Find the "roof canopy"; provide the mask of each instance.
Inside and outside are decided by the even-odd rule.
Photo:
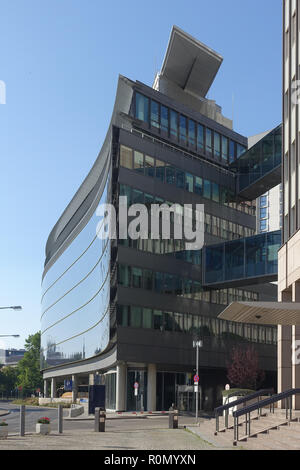
[[[300,325],[300,303],[259,302],[235,302],[230,305],[220,314],[218,318],[241,323],[245,323],[267,325],[281,325],[285,326],[294,325]]]
[[[213,82],[223,60],[221,56],[211,49],[177,27],[173,26],[167,50],[161,70],[161,75],[181,87],[182,89],[198,96],[205,97]]]

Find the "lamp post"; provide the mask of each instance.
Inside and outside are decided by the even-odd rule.
[[[194,383],[196,396],[196,424],[198,424],[198,420],[199,400],[199,384],[198,386],[199,378],[199,349],[203,347],[203,341],[199,340],[195,341],[193,341],[193,348],[197,349],[196,350],[196,370],[197,382]]]
[[[0,335],[1,338],[6,337],[11,337],[18,338],[21,336],[19,335]]]
[[[12,309],[16,311],[22,310],[22,306],[8,306],[6,307],[0,307],[0,309]]]

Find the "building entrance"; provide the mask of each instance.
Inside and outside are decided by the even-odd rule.
[[[194,391],[194,386],[177,385],[176,390],[176,405],[179,411],[186,412],[195,413],[196,407],[196,394]],[[202,411],[202,389],[200,385],[198,393],[198,411]]]

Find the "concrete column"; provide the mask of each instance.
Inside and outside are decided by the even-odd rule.
[[[48,380],[46,379],[44,379],[44,398],[49,398],[48,385]]]
[[[51,378],[51,398],[56,398],[56,378]]]
[[[116,411],[126,411],[126,398],[127,392],[126,388],[127,376],[127,368],[125,363],[119,363],[116,368],[117,372],[116,377]]]
[[[156,411],[156,379],[157,375],[156,366],[155,364],[148,364],[147,388],[147,410],[150,411]]]
[[[292,326],[292,349],[291,353],[292,359],[292,388],[300,388],[300,326]],[[292,291],[293,293],[293,302],[300,302],[300,283],[294,283]],[[300,396],[293,396],[293,410],[300,410]]]
[[[76,402],[78,391],[78,379],[76,375],[72,375],[72,402]]]
[[[89,385],[95,385],[95,375],[93,374],[89,374]]]
[[[292,332],[292,326],[278,326],[278,393],[288,390],[292,388],[292,366],[291,362]],[[279,302],[292,302],[292,291],[288,291],[279,293]],[[284,407],[284,403],[279,403],[279,407]]]

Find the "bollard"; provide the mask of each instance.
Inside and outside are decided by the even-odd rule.
[[[63,407],[64,406],[60,405],[58,407],[58,433],[61,434],[63,433]]]
[[[21,405],[20,408],[20,436],[25,436],[25,405]]]
[[[178,410],[175,410],[173,406],[171,406],[169,410],[169,429],[178,429],[178,414],[179,414]]]
[[[100,408],[95,408],[95,413],[94,430],[95,432],[99,432],[99,424],[100,412]]]
[[[95,408],[95,425],[94,423],[95,428],[95,432],[105,432],[105,428],[106,414],[105,409],[99,408]]]
[[[100,409],[100,413],[99,426],[99,432],[105,432],[105,425],[106,417],[106,413],[104,409]]]

